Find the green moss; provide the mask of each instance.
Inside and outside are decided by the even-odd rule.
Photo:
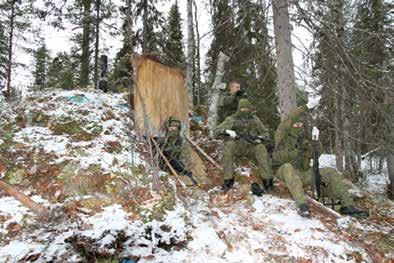
[[[103,126],[101,125],[96,124],[92,124],[88,126],[87,129],[91,134],[98,135],[103,131]]]
[[[26,172],[22,169],[18,169],[14,171],[7,171],[5,175],[5,180],[6,178],[7,182],[13,185],[18,185],[22,184],[24,177],[24,173]]]
[[[40,111],[38,112],[33,113],[32,118],[32,124],[34,125],[43,126],[47,124],[50,118],[46,115]]]
[[[66,134],[71,135],[83,133],[86,131],[82,128],[82,124],[80,122],[73,120],[69,120],[71,121],[67,121],[59,123],[53,123],[50,127],[50,128],[56,136],[57,135],[61,135]]]

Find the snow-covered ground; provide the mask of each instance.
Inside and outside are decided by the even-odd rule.
[[[379,229],[373,224],[359,223],[346,217],[340,219],[334,230],[320,217],[309,219],[300,217],[292,200],[269,195],[257,198],[250,195],[249,186],[237,183],[235,193],[240,193],[244,198],[217,202],[222,197],[217,188],[206,191],[196,188],[187,190],[177,189],[172,179],[164,174],[160,180],[168,180],[166,191],[160,195],[152,192],[150,180],[146,181],[147,187],[141,184],[140,170],[135,170],[136,166],[146,166],[136,137],[130,130],[126,96],[121,94],[105,94],[99,91],[50,91],[29,95],[25,101],[11,107],[4,107],[0,118],[2,130],[1,147],[7,146],[0,162],[0,174],[7,177],[8,170],[24,172],[15,174],[13,180],[22,185],[24,180],[32,180],[44,176],[45,181],[56,186],[69,183],[61,181],[61,175],[71,163],[71,170],[97,170],[95,180],[102,174],[109,175],[100,186],[97,193],[83,194],[68,193],[65,198],[52,200],[53,196],[28,184],[22,188],[33,200],[54,210],[63,206],[66,214],[56,221],[41,224],[34,214],[13,198],[0,193],[0,262],[85,262],[106,259],[116,262],[123,258],[138,260],[142,262],[194,262],[198,263],[239,262],[373,262],[366,250],[343,235],[341,231],[352,228],[389,235],[392,230],[389,223]],[[152,211],[163,200],[174,205],[164,207],[163,218],[151,217]],[[117,177],[127,182],[116,195],[105,189],[118,185]],[[323,166],[335,166],[335,158],[329,155],[323,155],[320,161]],[[250,175],[250,169],[239,169],[243,176]],[[135,198],[140,204],[137,210],[133,208]],[[12,164],[4,162],[2,158],[16,162]],[[151,178],[151,174],[142,174],[145,179]],[[51,171],[46,171],[44,166],[52,166]],[[132,192],[137,187],[141,188],[139,192]],[[11,152],[22,156],[9,156]],[[93,204],[83,201],[94,200]],[[385,257],[392,258],[393,252]]]
[[[37,262],[83,262],[82,258],[76,254],[70,243],[73,237],[78,238],[79,242],[87,242],[93,248],[103,254],[131,258],[139,258],[141,262],[292,262],[306,260],[310,262],[356,262],[355,255],[360,255],[366,262],[370,262],[368,255],[361,248],[353,246],[350,242],[342,240],[341,237],[327,229],[325,225],[316,219],[306,219],[299,216],[292,201],[267,195],[251,201],[251,205],[243,202],[224,207],[209,207],[206,194],[200,201],[195,200],[188,205],[179,202],[174,211],[169,211],[165,220],[161,222],[155,221],[144,223],[139,220],[131,221],[132,215],[126,212],[118,205],[106,207],[101,212],[91,216],[80,214],[77,222],[44,227],[24,232],[16,238],[12,238],[0,248],[0,262],[17,262],[32,258],[38,258]],[[10,220],[20,221],[20,217],[30,213],[13,200],[5,209],[0,210],[0,215],[10,216]],[[181,244],[189,240],[187,244],[176,249],[165,249],[165,244]],[[116,243],[121,237],[123,242],[117,251]],[[11,198],[3,197],[0,202],[8,202]],[[33,226],[35,222],[29,222],[28,226]]]

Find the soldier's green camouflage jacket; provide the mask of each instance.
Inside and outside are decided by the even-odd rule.
[[[272,178],[272,172],[268,154],[264,144],[254,144],[241,139],[233,140],[235,139],[225,139],[224,156],[224,179],[229,179],[233,178],[234,169],[233,167],[235,158],[239,158],[246,157],[256,161],[258,166],[259,174],[262,178]],[[217,126],[215,130],[215,135],[218,136],[225,133],[226,129],[235,131],[239,135],[263,136],[268,137],[269,135],[268,130],[257,116],[251,113],[241,113],[238,106],[238,109],[236,113],[226,118],[224,122]],[[248,101],[244,98],[240,103],[243,101]],[[249,102],[246,103],[250,106]]]
[[[298,205],[306,202],[303,187],[311,184],[313,179],[312,170],[310,166],[310,160],[312,156],[312,151],[311,142],[305,133],[307,106],[302,106],[290,113],[281,123],[277,129],[275,135],[275,148],[273,156],[273,165],[277,169],[275,176],[280,180],[285,182],[297,204]],[[348,206],[352,204],[352,199],[348,191],[348,187],[342,175],[338,173],[335,168],[319,168],[322,179],[322,192],[325,196],[341,200],[341,206]],[[296,128],[292,125],[296,123],[303,123],[303,128]]]
[[[218,123],[224,122],[225,118],[226,118],[236,113],[238,106],[239,101],[244,98],[247,98],[247,94],[242,90],[239,90],[236,95],[232,95],[229,91],[225,90],[227,91],[222,91],[219,98],[218,109]]]
[[[190,166],[190,161],[191,151],[190,147],[186,144],[185,144],[180,135],[168,135],[160,141],[160,147],[163,153],[168,153],[170,154],[165,154],[170,162],[172,160],[177,160],[182,161],[185,165],[185,166],[189,168]]]

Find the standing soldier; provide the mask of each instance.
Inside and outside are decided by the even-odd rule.
[[[181,121],[173,117],[169,117],[164,124],[165,133],[166,135],[164,139],[159,140],[160,148],[163,153],[168,160],[171,166],[178,172],[189,177],[195,186],[197,183],[193,177],[193,173],[187,169],[191,155],[190,148],[185,145],[183,139],[181,135],[182,125]],[[163,169],[165,165],[163,161],[160,165]]]
[[[220,123],[224,121],[226,117],[230,116],[235,113],[236,113],[239,101],[243,98],[247,98],[247,94],[242,90],[241,89],[240,83],[234,80],[230,82],[229,86],[230,92],[223,90],[221,94],[220,94],[218,107],[218,123]]]
[[[308,109],[305,105],[296,109],[287,116],[280,124],[275,134],[274,166],[279,167],[276,172],[275,176],[286,184],[299,209],[300,216],[308,217],[310,213],[307,205],[303,186],[312,186],[313,178],[312,170],[310,167],[310,161],[312,154],[311,142],[308,136],[307,121],[306,115]],[[326,196],[340,200],[341,204],[340,213],[353,216],[368,216],[368,212],[357,209],[353,206],[353,200],[348,191],[349,190],[342,175],[338,173],[336,169],[327,167],[319,169],[321,180],[321,185],[322,193]]]
[[[258,165],[259,173],[264,182],[271,180],[272,182],[272,173],[271,166],[266,148],[263,143],[269,135],[268,131],[257,116],[252,111],[250,102],[246,99],[240,99],[236,113],[227,118],[220,125],[215,128],[215,136],[227,135],[229,138],[225,140],[224,153],[224,179],[223,190],[226,192],[234,186],[234,170],[233,165],[236,158],[246,157],[256,160]],[[257,182],[254,182],[251,186],[253,194],[261,196],[263,192]]]

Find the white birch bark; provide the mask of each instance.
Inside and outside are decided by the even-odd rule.
[[[186,73],[186,82],[189,98],[189,109],[192,110],[193,108],[193,76],[194,54],[194,41],[193,20],[193,0],[187,0],[187,23],[188,29],[187,50],[187,57],[186,62],[187,66]]]
[[[218,113],[218,109],[219,95],[220,91],[219,86],[221,85],[223,76],[224,74],[224,69],[225,63],[229,61],[230,58],[222,52],[219,53],[216,75],[212,86],[211,89],[210,98],[211,96],[208,114],[208,122],[209,136],[213,138],[213,130],[216,126],[217,125]]]

